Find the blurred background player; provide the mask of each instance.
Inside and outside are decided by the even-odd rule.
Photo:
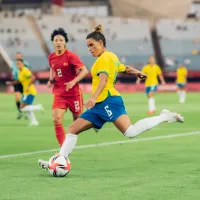
[[[21,96],[23,93],[23,88],[21,83],[19,81],[19,83],[14,85],[14,92],[16,104],[18,110],[18,114],[17,119],[21,119],[22,115],[22,113],[20,109],[20,106]],[[19,70],[16,64],[16,60],[19,59],[22,59],[24,63],[24,65],[28,68],[30,67],[29,63],[25,60],[23,60],[23,55],[19,52],[17,52],[16,55],[16,59],[13,63],[12,66],[11,71],[12,69],[12,79],[15,81],[19,80],[18,79],[18,74]]]
[[[184,103],[186,98],[186,92],[187,76],[187,72],[188,74],[186,67],[185,67],[181,64],[180,64],[176,71],[176,75],[177,77],[176,82],[178,89],[177,88],[177,93],[179,97],[179,101],[180,103]]]
[[[83,110],[83,99],[81,90],[80,90],[78,82],[84,78],[87,75],[88,71],[84,64],[76,54],[66,49],[66,44],[68,41],[68,37],[66,32],[61,28],[53,31],[51,38],[55,50],[56,51],[49,56],[50,73],[50,77],[48,83],[48,87],[53,87],[54,100],[52,105],[54,126],[57,140],[60,146],[61,146],[65,138],[65,133],[63,125],[63,119],[64,115],[68,108],[69,108],[72,113],[74,121],[79,117]]]
[[[89,50],[93,57],[97,57],[97,59],[93,65],[91,70],[92,78],[92,95],[88,100],[85,105],[87,109],[82,115],[69,126],[67,135],[63,144],[58,154],[67,158],[74,148],[76,144],[79,133],[91,128],[94,127],[101,129],[103,125],[107,122],[112,122],[121,132],[125,136],[132,138],[164,122],[183,122],[183,117],[180,116],[180,114],[170,112],[164,109],[159,116],[150,117],[140,120],[133,125],[132,124],[129,117],[126,112],[123,100],[121,96],[114,86],[118,72],[134,75],[142,79],[146,79],[146,75],[138,70],[120,63],[118,57],[112,52],[107,51],[106,46],[106,40],[104,36],[101,32],[103,27],[99,24],[94,30],[94,31],[87,35],[86,40],[87,45]],[[47,169],[48,167],[48,162],[43,160],[39,160],[38,162],[41,167]]]
[[[32,105],[34,100],[35,96],[37,93],[36,89],[33,83],[35,79],[30,70],[26,67],[25,68],[24,61],[21,59],[16,59],[16,66],[18,67],[19,71],[18,76],[18,80],[10,82],[7,82],[8,85],[14,85],[19,83],[20,82],[22,84],[23,88],[23,95],[21,99],[20,108],[21,111],[27,113],[27,115],[30,121],[30,126],[35,126],[39,125],[38,121],[37,121],[33,112],[33,111],[40,110],[38,111],[43,111],[43,109],[41,105]]]
[[[150,115],[155,113],[156,112],[156,108],[154,95],[157,89],[158,83],[158,76],[160,80],[162,85],[165,84],[165,81],[162,74],[161,69],[155,62],[155,58],[154,56],[150,56],[148,62],[148,64],[143,67],[142,72],[147,75],[147,79],[145,81],[146,92],[148,99],[148,110],[147,114]],[[138,84],[140,83],[140,79],[137,79],[136,84]]]

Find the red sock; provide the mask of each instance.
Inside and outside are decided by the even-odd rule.
[[[60,146],[62,146],[63,143],[65,139],[65,132],[64,128],[62,124],[54,124],[55,131],[57,140]]]

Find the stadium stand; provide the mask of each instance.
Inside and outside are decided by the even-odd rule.
[[[88,67],[90,68],[93,60],[89,54],[85,41],[86,36],[92,29],[95,24],[103,24],[104,33],[107,39],[107,45],[109,50],[113,51],[128,64],[133,63],[137,65],[142,64],[147,60],[148,56],[154,54],[149,29],[148,22],[144,20],[124,19],[117,17],[97,17],[92,20],[86,17],[79,17],[74,15],[62,16],[55,16],[45,15],[39,20],[36,21],[46,41],[51,52],[53,51],[53,47],[50,40],[50,35],[53,30],[59,27],[64,27],[68,33],[70,42],[68,44],[68,48],[73,51],[79,54],[79,55]]]
[[[42,48],[40,43],[37,39],[33,31],[30,26],[26,17],[14,17],[16,18],[11,17],[5,18],[6,17],[2,18],[1,17],[0,30],[0,42],[4,48],[7,52],[11,59],[14,59],[15,57],[16,52],[22,52],[24,56],[29,62],[31,66],[31,70],[34,71],[43,70],[47,69],[48,65],[47,59],[45,54]]]
[[[199,70],[200,54],[200,43],[199,38],[200,26],[200,22],[189,21],[179,20],[181,19],[173,20],[166,19],[164,20],[159,20],[156,25],[156,27],[161,48],[162,52],[162,54],[164,57],[166,70],[169,71],[174,71],[176,68],[178,63],[180,63],[185,64],[188,68],[190,70]]]
[[[112,12],[114,16],[129,17],[138,17],[147,19],[168,17],[173,18],[180,18],[178,17],[184,18],[189,9],[191,2],[190,0],[168,0],[166,3],[166,0],[141,0],[137,1],[129,0],[109,0],[112,7]]]

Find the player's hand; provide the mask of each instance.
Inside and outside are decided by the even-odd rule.
[[[29,92],[30,86],[28,86],[26,90],[25,91],[25,92]]]
[[[67,83],[65,83],[66,87],[66,91],[71,90],[69,89],[73,88],[76,83],[76,82],[77,81],[73,80]]]
[[[90,109],[94,107],[96,103],[96,98],[93,96],[91,96],[87,101],[85,104],[85,107],[88,109]]]
[[[12,86],[12,82],[10,81],[6,81],[6,83],[5,81],[6,85],[10,86],[11,84]]]
[[[47,88],[49,88],[53,87],[53,81],[49,80],[47,83]]]
[[[161,85],[166,85],[166,83],[167,82],[163,81],[162,80]]]
[[[138,72],[136,75],[139,79],[144,80],[147,78],[147,75],[141,72]]]

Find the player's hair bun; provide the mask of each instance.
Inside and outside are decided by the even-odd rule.
[[[93,30],[93,32],[100,32],[101,34],[102,30],[102,25],[100,24],[96,26]]]

